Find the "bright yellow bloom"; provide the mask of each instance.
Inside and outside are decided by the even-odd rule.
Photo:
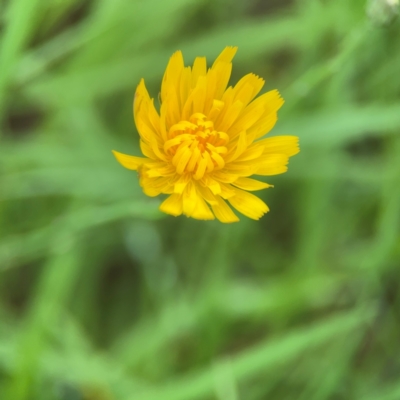
[[[183,214],[200,220],[211,220],[215,218],[225,223],[235,222],[239,220],[227,203],[245,216],[257,220],[270,209],[263,201],[249,192],[273,186],[248,177],[252,175],[274,175],[286,172],[289,157],[299,152],[297,136],[281,136],[258,140],[272,129],[277,120],[277,112],[284,102],[276,90],[270,91],[253,100],[263,87],[264,80],[253,74],[246,75],[233,87],[227,87],[232,67],[232,59],[237,51],[237,47],[227,47],[222,52],[208,71],[205,57],[197,57],[192,67],[185,67],[182,54],[179,50],[171,57],[162,81],[160,114],[157,112],[142,79],[137,88],[134,101],[134,118],[140,137],[140,144],[144,158],[127,155],[114,151],[117,160],[126,168],[139,171],[140,184],[147,196],[169,195],[160,207],[161,211],[176,216]]]

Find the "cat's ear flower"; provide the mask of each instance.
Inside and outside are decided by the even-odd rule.
[[[211,68],[207,69],[205,57],[197,57],[192,67],[185,67],[181,51],[174,53],[170,59],[163,78],[160,95],[162,103],[158,112],[148,93],[143,79],[139,84],[135,94],[133,111],[136,126],[140,136],[140,146],[144,157],[131,156],[114,151],[117,160],[126,168],[140,171],[140,183],[147,196],[169,195],[160,206],[161,211],[176,216],[183,214],[196,219],[209,220],[216,219],[225,223],[235,222],[239,220],[231,207],[248,217],[256,220],[269,210],[266,204],[250,192],[267,188],[272,185],[248,177],[254,175],[269,176],[286,172],[289,158],[299,152],[298,138],[294,136],[281,136],[262,139],[273,127],[277,120],[277,112],[284,102],[276,89],[257,97],[265,81],[254,74],[245,75],[235,86],[227,88],[232,68],[232,59],[237,51],[237,47],[226,47],[214,62]]]

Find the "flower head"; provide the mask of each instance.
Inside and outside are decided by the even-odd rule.
[[[147,196],[169,195],[160,206],[161,211],[176,216],[183,214],[197,219],[208,220],[217,219],[225,223],[235,222],[239,220],[227,202],[235,209],[249,218],[258,219],[269,210],[263,201],[249,192],[267,188],[271,185],[248,177],[255,175],[269,176],[286,172],[289,157],[299,152],[297,136],[280,136],[260,139],[272,129],[277,120],[277,112],[284,102],[276,90],[270,91],[256,98],[265,81],[254,74],[245,75],[234,87],[227,87],[232,67],[231,61],[237,51],[237,47],[226,47],[207,71],[205,57],[197,57],[192,67],[185,67],[181,51],[174,53],[169,62],[162,81],[160,113],[148,93],[143,80],[139,83],[134,100],[134,118],[140,137],[140,146],[144,157],[131,156],[114,151],[117,160],[126,168],[139,171],[140,184]]]

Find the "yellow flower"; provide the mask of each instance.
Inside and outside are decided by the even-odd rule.
[[[226,47],[207,71],[205,57],[197,57],[192,67],[185,67],[182,53],[178,51],[172,55],[165,72],[162,83],[160,112],[158,113],[142,79],[139,84],[134,99],[134,118],[140,137],[140,146],[144,157],[136,157],[113,151],[116,158],[127,169],[138,170],[143,191],[149,196],[169,195],[160,207],[161,211],[176,216],[183,214],[196,219],[211,220],[215,218],[224,223],[235,222],[239,220],[228,204],[247,217],[257,220],[270,209],[263,201],[249,192],[273,186],[248,177],[252,175],[274,175],[283,173],[287,170],[288,158],[299,152],[298,138],[294,136],[279,136],[258,140],[272,129],[277,120],[277,112],[284,102],[276,89],[255,98],[262,88],[265,80],[253,74],[246,75],[233,87],[227,87],[232,67],[232,59],[237,51],[237,47]]]

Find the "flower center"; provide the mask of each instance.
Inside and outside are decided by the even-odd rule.
[[[212,121],[207,120],[206,116],[200,113],[195,113],[189,119],[189,121],[182,121],[172,126],[169,131],[169,139],[164,143],[164,151],[172,157],[172,163],[176,168],[177,174],[192,173],[194,179],[198,180],[202,178],[206,172],[211,172],[216,169],[220,169],[224,167],[225,163],[221,155],[227,153],[226,145],[230,137],[224,132],[217,132]]]

